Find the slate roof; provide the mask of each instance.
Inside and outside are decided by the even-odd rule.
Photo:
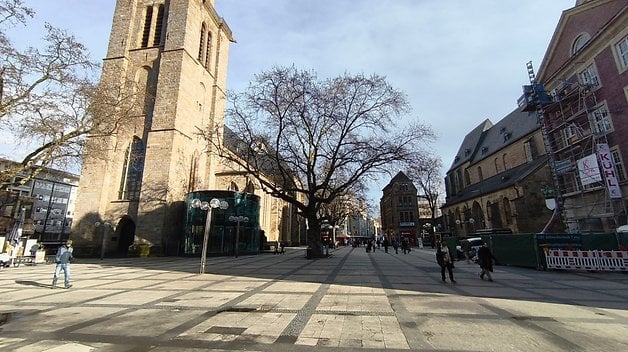
[[[491,156],[496,152],[524,137],[539,128],[538,120],[536,112],[522,112],[517,108],[494,125],[488,118],[466,135],[448,172],[453,170],[466,162],[472,164]]]
[[[477,198],[483,194],[488,194],[513,185],[527,178],[541,168],[547,165],[549,156],[545,155],[544,156],[537,158],[532,161],[507,170],[489,178],[485,179],[480,183],[467,187],[460,192],[447,198],[447,203],[449,205],[464,201],[468,199]]]

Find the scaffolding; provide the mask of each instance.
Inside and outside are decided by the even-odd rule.
[[[549,92],[550,99],[544,104],[536,88],[532,90],[532,97],[542,130],[546,151],[549,157],[556,200],[555,216],[562,221],[567,231],[574,233],[605,231],[611,230],[624,223],[626,214],[624,202],[621,197],[613,198],[609,192],[608,177],[599,167],[598,145],[608,145],[607,135],[612,129],[608,108],[598,102],[596,95],[597,78],[586,76],[580,80],[576,77],[573,82],[565,80],[560,83],[559,87]],[[526,65],[532,87],[540,86],[535,82],[535,77],[531,62]],[[623,171],[615,167],[614,162],[611,166],[618,178],[624,179]],[[594,165],[591,176],[583,171],[584,164]],[[552,224],[548,223],[543,232]],[[550,222],[559,220],[554,217]]]

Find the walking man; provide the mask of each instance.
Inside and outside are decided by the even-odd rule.
[[[441,273],[442,281],[446,282],[445,272],[447,269],[449,276],[451,283],[456,283],[453,276],[453,270],[454,264],[449,252],[449,249],[446,243],[437,243],[436,259],[438,264],[441,268]]]
[[[493,281],[492,278],[491,273],[493,270],[493,266],[492,262],[494,258],[493,254],[488,247],[486,242],[483,242],[481,247],[479,248],[477,253],[478,259],[478,263],[482,270],[479,276],[483,280],[485,275],[488,279],[488,281]]]
[[[52,288],[55,288],[61,271],[63,270],[64,274],[64,287],[69,288],[72,286],[70,282],[70,263],[74,259],[73,255],[72,240],[67,240],[65,244],[59,248],[55,257],[56,266],[52,283]]]

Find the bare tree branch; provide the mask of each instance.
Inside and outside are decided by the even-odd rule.
[[[220,156],[237,165],[257,179],[267,193],[293,204],[308,221],[308,241],[315,252],[320,241],[320,221],[321,207],[353,191],[357,185],[399,166],[403,166],[415,159],[417,154],[423,154],[435,136],[429,127],[417,122],[402,124],[398,122],[409,113],[409,106],[405,95],[389,85],[382,76],[346,75],[320,81],[313,72],[300,71],[292,67],[275,69],[260,73],[245,92],[230,96],[230,105],[227,110],[227,119],[233,130],[225,130],[224,140],[214,139],[221,126],[205,135]]]

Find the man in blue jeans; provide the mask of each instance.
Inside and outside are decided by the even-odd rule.
[[[69,288],[73,285],[70,284],[70,264],[73,259],[73,255],[72,240],[67,240],[65,244],[59,248],[55,257],[56,266],[52,283],[52,288],[55,288],[61,271],[62,269],[64,273],[64,280],[65,288]]]

